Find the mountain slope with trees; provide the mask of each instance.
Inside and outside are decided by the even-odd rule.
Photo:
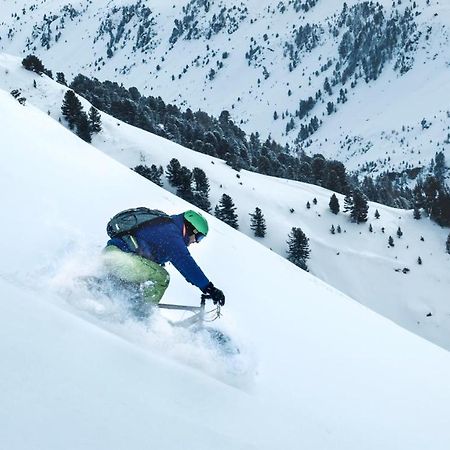
[[[310,255],[307,264],[310,273],[332,285],[369,307],[416,333],[450,349],[447,330],[450,325],[447,294],[450,287],[448,273],[449,255],[446,248],[448,229],[441,228],[429,219],[421,208],[421,218],[417,219],[413,209],[405,210],[391,208],[367,201],[367,222],[352,220],[351,209],[344,213],[344,195],[335,193],[340,209],[336,215],[329,206],[333,192],[317,186],[276,178],[242,170],[238,172],[218,158],[191,151],[177,144],[122,122],[101,112],[102,130],[93,136],[92,145],[133,170],[139,166],[154,167],[160,182],[169,192],[181,194],[178,187],[170,182],[168,166],[173,166],[175,175],[183,166],[182,174],[191,176],[190,183],[183,185],[183,192],[192,195],[197,192],[193,174],[202,170],[208,180],[204,192],[213,212],[225,193],[234,203],[239,231],[254,237],[251,213],[258,207],[263,211],[266,227],[265,238],[255,237],[258,242],[287,258],[288,237],[293,227],[300,228],[309,240]],[[9,75],[2,80],[8,92],[16,86],[27,99],[25,108],[39,108],[56,121],[63,121],[60,107],[67,87],[23,69],[17,59],[3,59],[2,65]],[[148,204],[148,200],[137,195],[135,204],[122,207],[144,206],[159,207]],[[80,96],[84,110],[89,110],[90,104]],[[403,234],[399,239],[397,233],[399,226]],[[389,235],[393,240],[394,246],[389,246]],[[125,187],[117,185],[118,192]],[[330,232],[334,226],[335,234]]]
[[[154,1],[150,6],[141,0],[98,2],[82,0],[75,6],[60,0],[38,3],[26,0],[20,8],[12,2],[6,2],[0,13],[0,50],[25,56],[33,52],[71,81],[78,73],[135,87],[146,96],[151,95],[186,111],[204,110],[218,118],[226,110],[232,122],[243,128],[248,135],[258,132],[262,143],[270,137],[284,147],[288,143],[293,154],[323,154],[327,159],[343,161],[350,171],[357,170],[361,179],[367,174],[382,175],[388,172],[408,185],[409,179],[416,179],[421,168],[428,168],[431,159],[448,147],[448,106],[443,93],[450,89],[447,73],[450,17],[448,6],[438,0],[405,0],[400,2],[351,0],[342,4],[326,0],[311,1],[283,0],[244,0],[233,6],[219,0],[184,0],[173,5],[161,0]],[[176,127],[172,125],[166,132],[177,135]]]
[[[207,214],[211,234],[192,250],[196,259],[228,296],[222,318],[213,325],[229,333],[241,349],[237,366],[191,332],[171,326],[163,316],[156,314],[150,322],[140,323],[125,315],[118,304],[77,289],[76,277],[95,271],[106,239],[105,224],[114,213],[133,204],[153,204],[169,212],[179,212],[193,206],[155,185],[88,144],[31,103],[19,104],[8,92],[0,89],[1,142],[6,148],[0,167],[0,190],[6,193],[1,206],[10,214],[0,225],[4,239],[0,261],[0,353],[2,357],[1,444],[9,450],[79,448],[85,450],[137,449],[154,448],[177,450],[182,446],[202,450],[271,450],[298,448],[340,450],[375,450],[422,449],[445,450],[450,438],[448,423],[450,360],[448,352],[396,326],[237,231]],[[198,305],[199,291],[186,283],[170,265],[171,280],[166,301]],[[107,138],[111,128],[129,131],[131,136],[141,131],[102,115],[104,129],[93,141]],[[296,196],[313,195],[321,205],[321,189],[306,185],[295,188]],[[165,151],[178,146],[143,132],[151,149],[166,142]],[[249,173],[246,184],[254,180],[260,187],[280,181]],[[231,182],[231,168],[214,160],[225,181]],[[192,152],[197,166],[207,157]],[[381,221],[389,212],[383,208]],[[267,219],[273,217],[265,207]]]

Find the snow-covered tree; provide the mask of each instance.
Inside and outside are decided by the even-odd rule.
[[[180,181],[179,177],[181,166],[180,162],[175,158],[172,158],[166,168],[166,175],[169,182],[172,186],[176,187],[178,186]]]
[[[353,221],[357,223],[367,222],[368,207],[368,203],[366,198],[359,189],[355,189],[353,193],[353,205],[350,212],[350,215]]]
[[[290,234],[289,234],[287,243],[288,245],[288,260],[304,270],[308,271],[308,268],[306,262],[310,255],[309,240],[301,229],[302,228],[293,227]]]
[[[22,62],[23,67],[28,70],[32,71],[40,75],[45,72],[45,68],[42,62],[39,58],[34,55],[29,55],[23,59]]]
[[[353,200],[352,195],[351,193],[347,193],[345,196],[344,201],[344,207],[343,211],[346,212],[348,212],[352,210],[353,208]]]
[[[339,213],[340,207],[339,202],[335,194],[333,193],[330,199],[329,206],[332,213],[337,214]]]
[[[67,82],[65,78],[65,76],[63,72],[57,72],[56,75],[56,82],[65,86],[67,86]]]
[[[70,129],[73,130],[77,124],[80,118],[83,109],[82,105],[80,101],[73,90],[69,90],[65,93],[61,109],[63,117],[67,120]]]
[[[92,135],[90,127],[89,120],[87,114],[83,111],[81,111],[77,119],[76,124],[77,128],[76,133],[79,137],[85,141],[90,143]]]
[[[98,133],[102,130],[101,121],[101,116],[98,110],[92,106],[91,106],[89,110],[89,114],[88,114],[90,129],[92,133]]]
[[[154,183],[161,187],[163,186],[161,179],[162,173],[163,175],[163,170],[162,166],[157,167],[156,165],[152,164],[150,168],[148,166],[144,165],[140,165],[136,166],[133,170]]]
[[[193,203],[194,196],[192,190],[192,173],[186,166],[182,166],[179,171],[178,175],[177,196],[191,203]]]
[[[209,181],[205,173],[202,169],[195,167],[192,172],[193,190],[193,204],[205,211],[208,212],[211,210],[211,204],[209,199],[209,195],[210,187]]]
[[[236,213],[236,207],[231,197],[224,193],[221,199],[215,208],[214,215],[219,219],[236,229],[238,229],[238,217]]]
[[[250,225],[250,227],[256,237],[265,237],[266,231],[266,225],[264,216],[260,208],[256,207],[254,213],[250,213],[251,220]]]

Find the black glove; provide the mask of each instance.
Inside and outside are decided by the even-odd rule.
[[[225,302],[225,297],[222,291],[214,286],[211,282],[209,282],[205,289],[202,291],[212,299],[214,304],[219,304],[220,306],[224,306]]]

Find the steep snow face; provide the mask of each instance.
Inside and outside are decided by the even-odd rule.
[[[427,165],[438,151],[448,151],[448,105],[444,93],[450,89],[448,73],[450,9],[446,2],[434,0],[364,2],[353,0],[343,3],[330,0],[281,1],[277,0],[244,0],[231,5],[223,0],[170,2],[153,0],[150,5],[140,0],[92,2],[85,0],[70,4],[59,0],[36,3],[28,0],[19,6],[10,1],[1,7],[0,18],[4,25],[0,31],[0,49],[16,54],[36,53],[52,71],[63,71],[69,79],[80,72],[97,78],[115,80],[184,107],[199,108],[216,115],[226,109],[247,132],[258,131],[263,138],[270,136],[280,142],[302,147],[312,154],[319,153],[344,161],[349,169],[375,173],[387,170],[404,170]],[[313,106],[305,109],[300,103],[310,98]]]
[[[0,437],[7,449],[34,448],[56,449],[67,446],[86,449],[139,448],[152,445],[172,450],[183,446],[201,448],[273,449],[277,448],[380,449],[446,449],[450,438],[448,417],[450,362],[449,353],[404,330],[367,309],[252,240],[208,215],[211,233],[192,253],[214,282],[225,290],[228,300],[220,326],[241,344],[243,358],[257,360],[257,372],[251,369],[246,387],[231,387],[232,375],[217,376],[203,364],[192,366],[185,354],[194,349],[186,335],[184,353],[173,348],[182,344],[168,335],[164,346],[155,345],[153,323],[140,324],[123,317],[102,317],[97,310],[105,304],[98,297],[82,297],[70,287],[74,276],[90,271],[104,243],[104,224],[120,208],[151,203],[173,213],[191,206],[147,181],[79,139],[34,106],[21,106],[6,91],[0,91],[0,115],[2,119],[2,164],[0,168],[0,186],[3,210],[9,212],[0,225],[3,238],[0,265],[0,339],[2,400]],[[169,266],[172,278],[166,301],[195,303],[199,292],[189,285]]]
[[[338,195],[342,211],[336,216],[330,212],[328,205],[332,193],[319,187],[260,175],[243,171],[237,173],[218,159],[197,153],[102,114],[103,131],[94,137],[93,145],[130,168],[140,164],[166,166],[173,157],[191,170],[195,167],[203,169],[208,176],[211,186],[210,199],[213,206],[217,204],[224,192],[230,195],[236,204],[239,218],[239,231],[252,237],[249,214],[258,206],[262,209],[267,225],[267,236],[257,241],[282,256],[286,256],[288,235],[293,227],[301,227],[310,240],[311,259],[308,263],[311,273],[365,305],[408,329],[450,350],[450,307],[447,300],[450,287],[449,267],[450,256],[444,251],[448,230],[442,229],[426,219],[414,220],[412,211],[394,209],[370,202],[368,223],[358,225],[350,223],[348,215],[343,213],[343,197]],[[66,88],[45,77],[40,77],[23,69],[19,59],[2,55],[0,59],[0,87],[8,91],[20,89],[28,104],[35,105],[56,120],[61,118],[60,108]],[[122,201],[118,209],[144,205],[163,208],[144,195],[134,191],[132,202]],[[331,226],[342,228],[342,233],[330,234]],[[110,195],[119,195],[123,187],[120,183]],[[394,248],[388,245],[389,235],[394,238]],[[104,214],[105,220],[117,210],[112,210]],[[300,286],[298,296],[308,297]],[[403,234],[401,238],[396,237],[399,226]],[[82,98],[86,111],[90,105]],[[381,219],[373,217],[377,209]],[[166,189],[174,191],[165,181]],[[311,209],[305,208],[308,201]],[[98,231],[103,233],[103,224]],[[420,256],[422,264],[417,264]],[[142,180],[143,185],[150,182]],[[368,231],[371,224],[373,232]]]

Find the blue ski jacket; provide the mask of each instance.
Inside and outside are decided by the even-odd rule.
[[[138,254],[143,257],[162,265],[168,262],[172,263],[188,282],[196,286],[203,291],[209,283],[208,279],[192,257],[187,247],[189,242],[189,236],[183,236],[184,218],[183,214],[179,214],[170,216],[171,221],[160,223],[147,225],[136,231],[133,235],[136,239],[138,244]],[[107,245],[113,245],[125,252],[135,253],[128,246],[125,241],[118,237],[109,240]]]

